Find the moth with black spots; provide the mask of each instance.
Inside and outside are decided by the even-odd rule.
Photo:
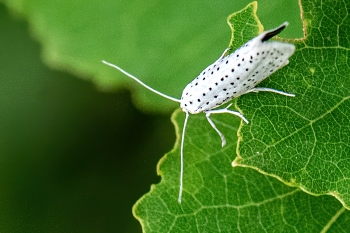
[[[221,109],[216,109],[234,98],[250,92],[267,91],[291,97],[296,95],[273,89],[255,86],[282,67],[289,63],[289,57],[295,52],[295,45],[288,43],[268,40],[282,31],[289,24],[285,22],[277,28],[263,32],[258,36],[249,41],[231,54],[226,55],[229,49],[226,49],[220,58],[201,72],[197,77],[184,88],[181,99],[175,98],[162,93],[150,87],[134,76],[115,65],[103,60],[102,62],[118,70],[139,83],[146,88],[157,94],[176,102],[179,102],[181,108],[186,114],[184,125],[182,133],[180,153],[181,163],[180,170],[180,187],[178,201],[181,204],[183,185],[184,162],[183,157],[185,132],[189,114],[196,114],[204,112],[209,123],[219,135],[223,146],[227,143],[223,134],[219,131],[210,117],[212,114],[227,113],[235,115],[239,117],[248,124],[248,120],[239,112],[227,109],[233,104]]]

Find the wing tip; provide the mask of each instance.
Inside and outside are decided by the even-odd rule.
[[[263,42],[268,40],[274,36],[278,34],[286,28],[289,24],[288,22],[285,22],[278,27],[277,28],[266,31],[261,34],[262,36],[261,41]]]

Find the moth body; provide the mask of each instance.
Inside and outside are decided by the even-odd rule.
[[[288,58],[294,53],[295,47],[293,44],[275,41],[266,41],[287,26],[287,23],[283,23],[279,28],[274,30],[275,34],[267,31],[254,38],[232,53],[225,57],[226,50],[222,57],[202,71],[195,79],[186,86],[182,94],[180,105],[183,111],[195,114],[217,108],[235,98],[248,92],[266,78],[283,66],[288,64]]]

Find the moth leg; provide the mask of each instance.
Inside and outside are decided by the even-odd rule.
[[[226,140],[224,136],[217,128],[214,123],[210,118],[211,113],[209,112],[207,112],[206,115],[206,117],[211,126],[212,126],[219,135],[221,139],[222,143],[222,147],[224,147],[226,144]]]
[[[225,57],[225,54],[228,53],[226,52],[230,50],[230,48],[229,48],[225,49],[225,50],[218,60],[219,60]]]
[[[206,117],[211,126],[212,126],[219,135],[221,139],[222,143],[222,147],[226,145],[226,140],[224,136],[217,128],[212,120],[211,121],[210,115],[212,114],[227,113],[235,115],[239,117],[248,124],[249,122],[241,113],[231,110],[227,109],[232,105],[232,103],[227,106],[227,107],[223,109],[209,110],[204,113],[206,113]]]
[[[257,88],[254,88],[250,90],[249,90],[245,93],[253,92],[257,92],[262,91],[271,92],[287,96],[291,97],[295,97],[295,94],[288,93],[281,91],[270,88],[259,87],[255,87]]]
[[[230,48],[229,48],[225,49],[225,50],[221,56],[220,55],[219,59],[216,60],[213,64],[217,62],[218,62],[225,57],[225,54],[228,53],[226,52],[230,50]]]
[[[219,58],[219,59],[216,60],[213,64],[220,61],[221,60],[227,55],[225,55],[230,49],[231,48],[227,48]]]
[[[289,60],[287,60],[282,64],[281,68],[289,64]]]

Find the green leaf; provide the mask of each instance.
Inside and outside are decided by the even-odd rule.
[[[53,68],[71,71],[84,77],[88,77],[102,89],[107,90],[134,83],[121,74],[100,64],[101,58],[114,62],[134,74],[153,87],[178,98],[184,86],[207,64],[214,61],[227,44],[227,35],[222,33],[226,26],[220,17],[225,17],[242,2],[228,1],[221,3],[227,13],[216,14],[218,7],[212,7],[212,1],[180,2],[175,6],[171,1],[156,2],[134,1],[82,1],[2,0],[12,9],[27,19],[34,35],[43,45],[43,59]],[[239,98],[236,104],[250,121],[250,126],[243,125],[240,133],[239,158],[235,160],[235,165],[251,167],[265,174],[279,178],[288,184],[307,190],[307,185],[322,189],[336,185],[336,196],[346,193],[347,185],[333,179],[342,174],[345,182],[347,178],[348,130],[347,125],[346,96],[348,92],[347,56],[349,23],[346,17],[348,6],[346,2],[334,1],[310,1],[303,4],[304,25],[307,31],[307,38],[296,43],[298,50],[291,59],[291,63],[260,85],[281,89],[298,95],[293,99],[268,93],[249,94]],[[191,228],[197,231],[260,231],[318,231],[330,229],[337,232],[347,230],[348,213],[334,198],[327,196],[316,197],[305,194],[298,189],[285,186],[273,178],[265,176],[250,169],[232,168],[231,163],[236,157],[236,132],[239,122],[234,116],[214,116],[214,120],[228,140],[228,145],[221,150],[220,140],[203,115],[190,117],[185,143],[185,185],[183,204],[179,205],[176,201],[178,192],[179,157],[178,142],[172,152],[162,159],[158,171],[162,178],[161,183],[157,185],[135,205],[134,212],[146,231],[186,231]],[[262,28],[256,17],[254,4],[230,18],[235,30],[231,47],[235,48],[255,36]],[[148,110],[167,111],[176,105],[136,86],[136,104]],[[177,111],[173,117],[178,137],[183,123],[183,114]],[[288,144],[279,144],[265,153],[262,149],[283,137]],[[274,3],[274,15],[282,14],[286,22],[285,13]],[[290,33],[295,24],[291,24],[284,33]],[[324,192],[311,191],[315,194],[330,193],[329,189]],[[267,29],[275,26],[282,22],[273,22]],[[259,0],[260,6],[271,7],[271,4],[263,4]],[[297,169],[304,164],[308,165],[307,169]],[[273,21],[277,18],[266,15]],[[340,167],[336,172],[332,166]],[[286,2],[278,1],[284,6]],[[265,154],[257,156],[256,152]]]
[[[339,107],[344,101],[339,96],[342,92],[346,97],[348,84],[342,82],[342,91],[334,97],[330,91],[338,89],[330,84],[339,85],[339,73],[335,74],[331,84],[321,74],[323,65],[327,66],[326,61],[331,55],[327,53],[325,46],[316,46],[307,42],[319,40],[316,36],[312,41],[312,31],[308,30],[308,38],[294,41],[298,49],[288,65],[273,75],[259,86],[266,86],[297,94],[295,99],[270,93],[246,94],[234,102],[250,121],[250,125],[241,124],[239,131],[239,157],[236,159],[236,150],[238,118],[225,114],[213,116],[216,124],[229,141],[222,150],[220,138],[207,122],[203,114],[190,116],[185,139],[184,155],[185,159],[184,178],[184,191],[182,203],[177,203],[179,184],[179,146],[184,118],[184,114],[179,109],[172,116],[178,138],[174,149],[161,160],[158,167],[158,174],[162,176],[161,183],[152,186],[151,191],[140,199],[135,205],[133,211],[136,218],[141,222],[144,232],[269,232],[273,231],[284,232],[316,232],[332,230],[338,232],[348,228],[349,212],[337,200],[330,196],[313,196],[303,192],[305,185],[297,185],[295,180],[290,187],[277,180],[284,176],[288,177],[293,175],[299,170],[291,170],[305,160],[311,163],[312,155],[306,149],[311,148],[313,153],[324,150],[324,154],[303,178],[305,184],[315,182],[316,187],[323,187],[316,178],[311,179],[311,174],[319,174],[323,168],[326,176],[333,177],[326,162],[337,157],[335,153],[327,150],[328,146],[310,141],[310,132],[320,131],[321,140],[328,141],[336,131],[330,132],[331,125],[335,124],[339,133],[345,135],[340,143],[333,140],[330,149],[339,144],[345,149],[337,148],[338,153],[342,153],[346,162],[347,142],[345,137],[349,132],[347,127],[345,103],[342,116],[326,110],[335,106]],[[240,45],[258,34],[262,27],[256,16],[256,3],[252,3],[241,11],[231,15],[229,22],[233,24],[233,35],[232,48],[236,48]],[[312,116],[324,116],[325,112],[331,115],[323,121],[332,123],[327,126],[312,127],[314,121],[306,120]],[[333,52],[334,56],[341,54],[337,45],[328,45],[339,52]],[[236,166],[248,166],[260,171],[263,175],[251,169],[241,168]],[[328,71],[335,65],[328,61]],[[343,61],[338,56],[336,65]],[[311,12],[310,6],[306,5],[307,12]],[[341,79],[346,79],[344,74]]]
[[[236,133],[237,128],[231,127],[239,120],[232,116],[223,115],[217,116],[215,122],[226,136],[228,143],[224,148],[220,149],[220,140],[203,115],[195,115],[190,118],[188,125],[188,133],[186,137],[185,155],[184,192],[183,200],[180,205],[177,201],[179,185],[179,157],[178,140],[175,149],[165,156],[159,163],[158,174],[162,176],[161,183],[152,186],[150,192],[142,197],[134,206],[133,212],[135,216],[141,223],[144,232],[273,232],[317,232],[331,228],[335,232],[348,227],[349,214],[339,202],[330,196],[317,197],[308,195],[297,188],[288,187],[274,178],[263,175],[251,169],[232,167],[231,162],[235,157],[235,151],[237,138]],[[176,126],[176,133],[180,135],[184,114],[178,109],[173,115],[172,119]],[[338,223],[333,227],[334,221]]]
[[[302,1],[303,18],[305,33],[305,38],[295,42],[296,52],[290,59],[290,64],[265,81],[261,85],[283,90],[296,94],[296,98],[286,98],[267,93],[262,93],[247,95],[239,99],[237,104],[246,117],[251,120],[251,124],[242,126],[239,135],[238,151],[239,155],[235,161],[233,166],[251,167],[263,173],[277,178],[290,186],[299,187],[308,193],[316,195],[327,194],[336,197],[346,208],[350,209],[350,195],[349,191],[350,183],[350,103],[349,99],[350,89],[348,50],[350,43],[348,39],[350,30],[350,19],[346,10],[350,7],[350,2],[331,1],[312,3],[308,1]],[[322,5],[322,10],[318,7],[314,7]]]

